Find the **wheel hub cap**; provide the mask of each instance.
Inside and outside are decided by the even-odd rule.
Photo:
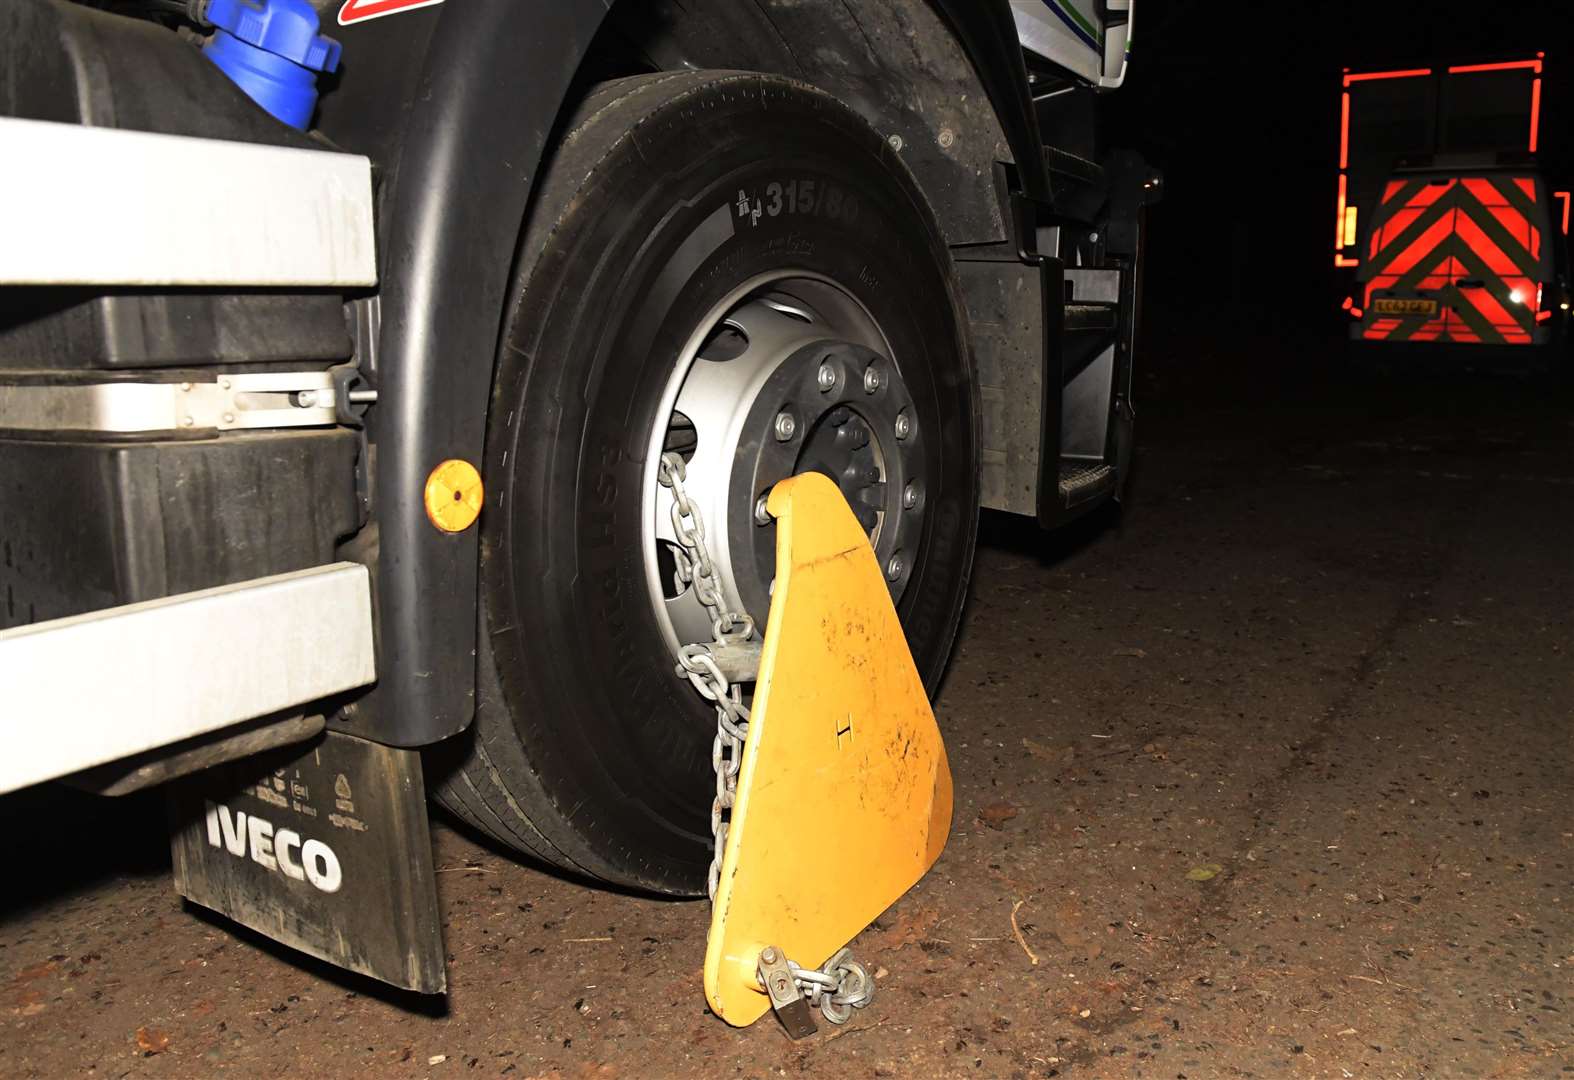
[[[683,352],[668,384],[646,462],[644,560],[651,599],[669,648],[711,639],[711,615],[675,573],[677,541],[670,520],[672,494],[657,481],[655,463],[663,451],[677,452],[687,460],[685,490],[701,514],[722,594],[730,609],[749,614],[764,627],[774,575],[776,529],[762,502],[774,484],[791,475],[819,471],[837,484],[872,543],[895,600],[910,580],[925,503],[924,477],[920,473],[923,439],[912,399],[880,328],[856,300],[823,277],[794,274],[756,280],[736,291],[709,314]]]

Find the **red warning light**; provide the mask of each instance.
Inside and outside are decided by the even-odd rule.
[[[1519,69],[1530,69],[1538,74],[1542,72],[1542,63],[1540,59],[1529,60],[1452,66],[1447,69],[1449,74],[1471,73]]]
[[[1342,171],[1348,167],[1350,106],[1350,96],[1347,90],[1341,96],[1340,149],[1339,167]]]
[[[1409,69],[1345,74],[1343,78],[1344,85],[1348,86],[1355,82],[1427,76],[1432,75],[1432,69]]]
[[[1541,92],[1541,80],[1538,76],[1532,83],[1532,95],[1529,139],[1528,150],[1533,153],[1537,151]]]

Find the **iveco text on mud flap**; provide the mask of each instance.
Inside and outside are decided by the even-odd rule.
[[[331,732],[305,751],[278,754],[213,769],[175,787],[172,801],[176,821],[172,844],[176,889],[190,900],[314,956],[398,986],[429,994],[445,990],[442,941],[431,858],[430,843],[419,754]]]

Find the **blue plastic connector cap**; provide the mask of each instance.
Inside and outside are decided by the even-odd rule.
[[[308,128],[317,100],[316,72],[333,72],[339,64],[341,43],[319,33],[319,17],[309,0],[209,0],[203,17],[216,28],[204,47],[205,54],[259,105],[282,122],[301,130]]]

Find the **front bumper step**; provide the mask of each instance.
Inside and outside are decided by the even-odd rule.
[[[337,563],[0,631],[0,685],[7,689],[0,721],[0,794],[176,743],[371,683],[375,679],[369,576],[362,564]]]

